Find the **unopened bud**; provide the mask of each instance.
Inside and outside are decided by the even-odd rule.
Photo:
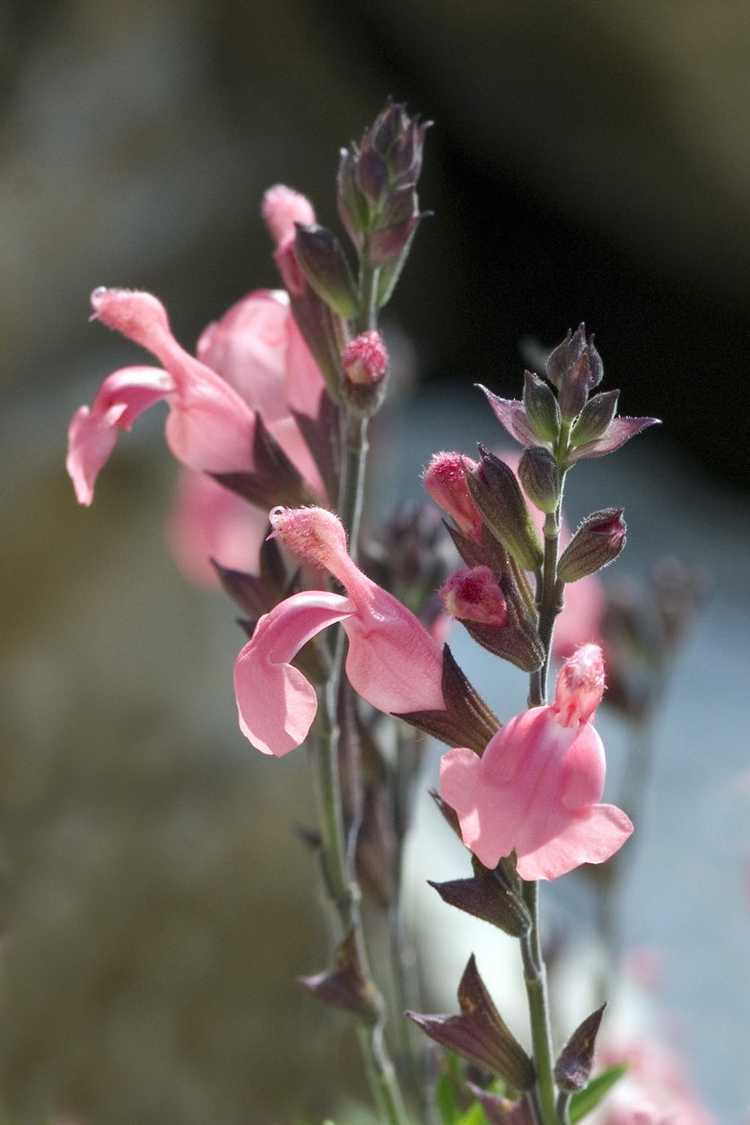
[[[603,363],[594,343],[593,333],[587,340],[585,326],[582,322],[574,334],[568,333],[563,341],[552,352],[548,358],[546,367],[549,380],[559,388],[559,406],[562,417],[567,420],[571,420],[579,414],[586,404],[589,392],[601,382],[603,375]]]
[[[342,365],[347,378],[354,384],[372,386],[381,382],[388,368],[388,352],[379,331],[367,331],[359,335],[348,344],[342,355]]]
[[[560,411],[554,394],[546,382],[531,372],[525,371],[524,378],[523,403],[528,421],[532,429],[538,438],[546,442],[556,442],[559,433],[560,423]]]
[[[623,516],[623,510],[619,508],[610,508],[593,513],[584,519],[560,558],[558,566],[558,576],[561,581],[568,583],[576,581],[603,568],[615,560],[624,549],[627,529]]]
[[[606,1005],[600,1007],[582,1022],[567,1042],[560,1055],[555,1066],[554,1075],[558,1087],[567,1093],[575,1093],[585,1088],[589,1080],[593,1064],[597,1036]]]
[[[581,323],[574,335],[569,328],[564,339],[552,350],[547,359],[545,367],[547,376],[551,383],[560,389],[569,370],[574,367],[581,355],[586,343],[585,324]]]
[[[339,214],[354,244],[369,267],[380,271],[377,299],[381,308],[389,299],[409,251],[412,239],[421,217],[416,190],[422,163],[423,145],[428,124],[408,116],[404,106],[389,102],[371,127],[365,131],[359,143],[342,150],[337,178]]]
[[[577,447],[600,438],[607,430],[616,414],[620,390],[613,390],[596,394],[587,402],[572,430],[570,441],[573,448]]]
[[[533,524],[517,479],[513,471],[507,464],[480,445],[481,461],[477,469],[471,472],[467,478],[471,494],[481,512],[487,527],[523,570],[534,571],[541,567],[543,559],[543,548],[538,534]]]
[[[467,456],[457,452],[441,452],[435,454],[423,473],[423,482],[426,489],[437,505],[452,518],[463,533],[475,542],[481,542],[483,523],[481,514],[469,490],[467,475],[478,468],[478,463]]]
[[[460,620],[466,620],[501,627],[506,624],[508,617],[508,607],[503,593],[489,567],[478,566],[461,570],[452,575],[441,588],[440,595],[447,612]]]
[[[309,284],[322,300],[341,317],[347,319],[356,315],[358,308],[358,296],[346,258],[338,240],[332,232],[319,225],[297,225],[294,246],[298,262]]]
[[[560,499],[561,482],[559,469],[556,460],[548,450],[540,447],[534,447],[525,449],[519,464],[518,474],[527,497],[543,513],[553,513],[557,509]]]

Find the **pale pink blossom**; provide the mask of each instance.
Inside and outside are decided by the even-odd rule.
[[[555,879],[583,863],[602,863],[620,848],[634,828],[629,819],[618,807],[599,803],[604,788],[605,762],[603,744],[591,721],[605,689],[601,650],[595,645],[585,645],[564,663],[558,677],[555,700],[551,705],[532,708],[512,718],[491,740],[481,758],[465,747],[445,753],[441,765],[441,793],[458,815],[463,841],[486,867],[494,868],[502,857],[516,850],[518,871],[523,879]]]
[[[276,245],[274,258],[285,285],[291,295],[297,296],[301,295],[306,285],[305,279],[296,257],[294,243],[296,231],[295,224],[310,225],[315,223],[315,214],[313,206],[304,195],[282,184],[277,184],[266,191],[262,204],[262,214]]]
[[[624,1077],[607,1098],[602,1125],[716,1125],[716,1119],[702,1103],[681,1057],[670,1047],[659,1040],[647,1039],[607,1045],[599,1054],[599,1062],[604,1066],[623,1064],[627,1067]]]
[[[236,390],[250,408],[260,414],[266,427],[314,491],[322,497],[323,488],[318,471],[292,412],[317,417],[324,384],[319,369],[301,336],[292,315],[287,294],[282,291],[259,290],[250,293],[237,302],[218,320],[207,327],[198,341],[197,353],[201,361],[217,373]]]
[[[336,515],[319,508],[274,509],[270,516],[275,536],[307,565],[326,570],[343,584],[347,597],[322,591],[308,591],[291,596],[260,619],[252,638],[239,654],[235,666],[235,689],[241,730],[259,751],[281,757],[304,741],[317,711],[316,690],[291,662],[306,642],[327,626],[341,621],[349,639],[346,672],[352,687],[376,709],[392,713],[445,709],[441,686],[443,664],[441,647],[411,612],[394,597],[369,579],[348,556],[345,531]]]
[[[183,469],[178,476],[175,498],[167,527],[167,538],[174,558],[186,578],[197,585],[209,587],[218,585],[218,578],[210,560],[214,559],[224,567],[254,573],[258,572],[260,551],[268,526],[267,513],[252,505],[205,474]]]
[[[141,412],[163,399],[170,408],[166,424],[166,440],[174,456],[190,469],[216,473],[249,471],[252,467],[252,448],[256,422],[255,415],[238,393],[212,370],[184,350],[172,335],[165,309],[153,295],[135,291],[99,289],[92,294],[93,316],[155,354],[164,368],[128,367],[117,371],[104,380],[91,407],[81,406],[70,423],[67,468],[80,504],[91,504],[97,475],[110,456],[119,430],[129,430]]]

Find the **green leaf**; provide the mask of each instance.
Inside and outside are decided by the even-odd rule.
[[[438,1080],[436,1091],[436,1101],[442,1125],[460,1125],[461,1113],[457,1099],[455,1082],[450,1074],[445,1074]]]
[[[463,1115],[457,1120],[457,1125],[488,1125],[487,1118],[481,1103],[475,1101]]]
[[[623,1065],[613,1065],[598,1075],[587,1085],[585,1089],[574,1095],[571,1100],[569,1114],[571,1123],[575,1123],[585,1117],[599,1105],[609,1091],[626,1073],[627,1067]]]

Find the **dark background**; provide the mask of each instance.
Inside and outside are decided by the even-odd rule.
[[[510,393],[519,369],[518,340],[530,335],[550,344],[582,318],[597,332],[611,385],[623,387],[623,410],[669,417],[669,436],[729,483],[745,486],[749,452],[737,423],[748,402],[744,369],[748,338],[746,280],[750,264],[749,167],[746,137],[748,22],[745,5],[594,3],[327,3],[323,0],[285,0],[272,4],[168,2],[157,4],[61,3],[6,6],[3,147],[7,280],[0,325],[5,343],[4,378],[23,390],[44,377],[60,384],[60,360],[102,346],[85,327],[86,295],[94,281],[145,286],[163,294],[186,340],[247,287],[275,281],[256,210],[267,183],[284,178],[312,195],[324,221],[333,221],[329,175],[338,147],[373,117],[388,92],[437,123],[430,137],[422,198],[437,216],[419,232],[420,267],[407,270],[395,314],[418,346],[422,379],[481,380]]]
[[[2,473],[0,831],[4,944],[0,1093],[12,1113],[7,1125],[39,1125],[59,1113],[106,1125],[311,1125],[361,1090],[347,1020],[326,1022],[294,985],[294,976],[319,970],[326,952],[315,868],[291,832],[314,817],[304,751],[279,764],[250,753],[236,730],[230,668],[241,641],[225,599],[187,586],[164,547],[164,524],[173,477],[155,410],[118,449],[101,480],[92,511],[77,509],[63,467],[67,419],[116,366],[140,361],[132,346],[88,322],[88,294],[96,285],[133,286],[159,293],[185,346],[245,291],[278,283],[258,210],[264,188],[281,179],[310,195],[323,222],[336,224],[333,184],[338,147],[360,133],[390,93],[433,121],[420,198],[436,215],[424,224],[387,319],[411,343],[422,395],[403,418],[381,422],[382,506],[397,492],[418,492],[417,471],[432,450],[497,441],[497,428],[470,384],[518,394],[523,339],[552,344],[582,318],[596,331],[609,387],[621,386],[623,413],[661,416],[666,424],[607,462],[591,462],[570,491],[573,514],[624,501],[632,539],[616,574],[644,571],[659,554],[676,553],[710,570],[714,591],[665,709],[667,728],[627,917],[629,941],[664,946],[669,964],[667,1002],[686,1021],[688,1054],[701,1088],[732,1122],[750,1094],[728,1044],[745,1042],[747,1024],[747,911],[739,888],[748,852],[746,805],[729,795],[746,756],[747,379],[750,170],[747,122],[750,19],[745,2],[417,0],[340,4],[323,0],[171,0],[12,2],[0,9],[0,296]],[[517,710],[525,690],[457,636],[456,651],[503,716]],[[454,932],[444,912],[428,923],[433,977],[448,1005],[458,967],[440,960]],[[583,941],[586,915],[575,905],[563,918]],[[461,856],[451,852],[437,877],[460,877]],[[613,771],[625,737],[606,728]],[[340,1108],[337,1125],[361,1120]]]

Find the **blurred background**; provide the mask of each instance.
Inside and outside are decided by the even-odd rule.
[[[68,416],[115,366],[140,360],[132,347],[88,322],[88,294],[95,285],[133,286],[160,294],[186,347],[244,291],[278,283],[258,210],[263,189],[282,179],[313,198],[322,223],[336,225],[333,184],[338,148],[360,133],[390,93],[432,120],[420,200],[436,215],[423,225],[386,323],[402,355],[404,393],[381,428],[379,510],[420,492],[416,475],[433,450],[501,440],[472,383],[516,395],[529,339],[550,345],[585,317],[604,356],[606,386],[622,388],[622,412],[662,417],[666,423],[608,461],[584,463],[570,492],[573,517],[607,504],[625,503],[632,539],[617,574],[644,574],[658,557],[673,553],[709,575],[710,596],[684,652],[662,717],[644,832],[626,891],[625,928],[628,945],[658,947],[664,958],[662,997],[698,1088],[720,1121],[739,1122],[750,1105],[748,1070],[738,1065],[748,1028],[748,793],[736,779],[748,767],[744,701],[750,448],[741,419],[748,407],[750,180],[747,103],[750,18],[744,2],[567,3],[283,0],[267,5],[230,0],[6,1],[0,11],[0,182],[3,577],[0,649],[3,965],[0,1082],[13,1124],[65,1113],[89,1123],[316,1122],[360,1089],[347,1021],[326,1015],[332,1039],[320,1034],[321,1015],[293,978],[319,969],[326,947],[313,862],[291,831],[314,818],[304,752],[271,764],[252,752],[236,730],[230,668],[241,641],[228,601],[186,583],[166,550],[164,529],[175,474],[152,416],[116,451],[90,512],[76,507],[63,465]],[[412,851],[413,923],[429,947],[434,1004],[449,1005],[460,965],[479,937],[422,899],[424,878],[459,877],[463,862],[425,808]],[[454,651],[502,716],[521,707],[524,684],[457,635]],[[591,922],[574,889],[552,903],[552,918],[585,939]],[[622,769],[627,740],[612,721],[612,770]]]

